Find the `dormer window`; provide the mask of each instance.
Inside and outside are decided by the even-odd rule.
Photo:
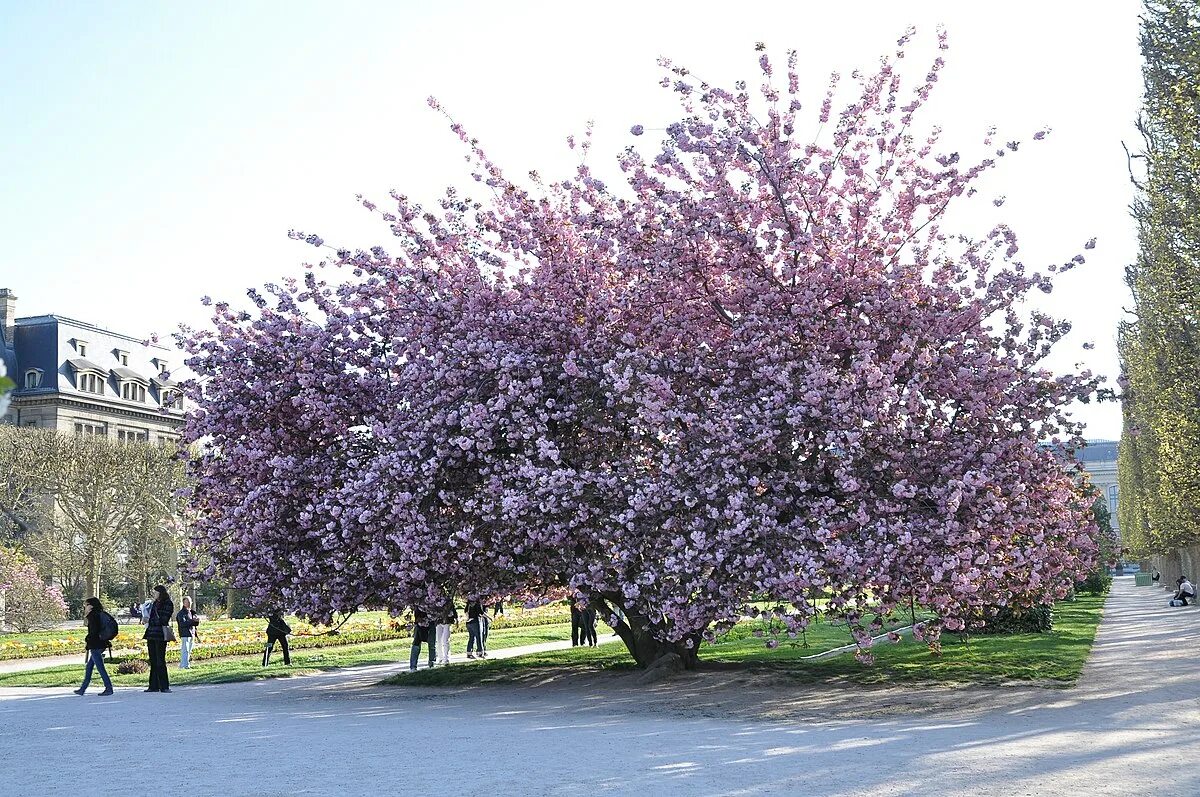
[[[102,394],[104,381],[99,374],[92,372],[78,374],[77,379],[77,386],[80,391],[97,394]]]
[[[25,389],[34,389],[42,387],[43,373],[42,369],[33,368],[25,371],[24,385]]]
[[[127,367],[129,364],[129,353],[125,351],[119,350],[113,350],[116,357],[121,366]]]
[[[125,366],[119,366],[113,369],[112,373],[116,380],[119,393],[122,399],[142,403],[147,402],[147,392],[151,381],[137,372]]]
[[[78,339],[75,339],[75,347],[79,357],[84,358],[87,356],[88,349],[88,345],[86,341]]]
[[[108,378],[108,370],[87,359],[81,357],[68,360],[68,365],[75,371],[76,389],[82,392],[103,395],[105,384]],[[82,342],[76,341],[77,346]]]

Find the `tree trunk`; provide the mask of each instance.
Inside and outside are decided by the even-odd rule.
[[[666,642],[655,637],[651,630],[651,624],[645,616],[626,610],[611,595],[591,596],[590,602],[606,614],[605,621],[611,623],[609,618],[617,614],[613,607],[621,608],[621,612],[613,629],[625,644],[630,654],[640,668],[645,669],[658,659],[672,653],[679,654],[685,669],[694,670],[698,668],[698,651],[701,640],[700,634],[694,634],[675,642]]]
[[[102,565],[103,555],[96,549],[92,547],[89,551],[85,598],[94,596],[99,598],[101,586]]]

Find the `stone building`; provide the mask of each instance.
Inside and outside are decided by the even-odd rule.
[[[172,367],[178,365],[179,352],[85,322],[53,314],[18,318],[16,312],[17,297],[10,289],[0,289],[0,353],[15,384],[11,404],[0,422],[13,425],[54,429],[64,433],[97,435],[120,440],[141,440],[166,445],[178,440],[183,422],[183,399],[177,384],[168,377]]]
[[[1093,483],[1105,498],[1111,515],[1111,523],[1120,540],[1120,532],[1117,514],[1119,499],[1117,467],[1118,441],[1092,440],[1077,455]]]

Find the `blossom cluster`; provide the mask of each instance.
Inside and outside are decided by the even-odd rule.
[[[3,601],[3,611],[0,618],[6,625],[21,631],[26,631],[52,625],[66,618],[67,607],[61,589],[56,585],[47,583],[42,577],[34,561],[17,549],[0,545],[0,597]]]

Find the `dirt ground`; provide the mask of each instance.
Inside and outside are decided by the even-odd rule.
[[[663,683],[647,686],[638,683],[639,672],[581,674],[575,669],[540,668],[514,683],[453,688],[409,689],[429,696],[451,694],[465,697],[482,692],[518,700],[554,694],[563,699],[597,697],[614,711],[742,720],[762,720],[813,723],[827,721],[866,720],[902,716],[945,715],[968,717],[1018,705],[1034,704],[1064,690],[1061,684],[1021,682],[988,687],[968,686],[875,687],[856,684],[800,683],[784,674],[767,671],[723,670],[683,673]]]

